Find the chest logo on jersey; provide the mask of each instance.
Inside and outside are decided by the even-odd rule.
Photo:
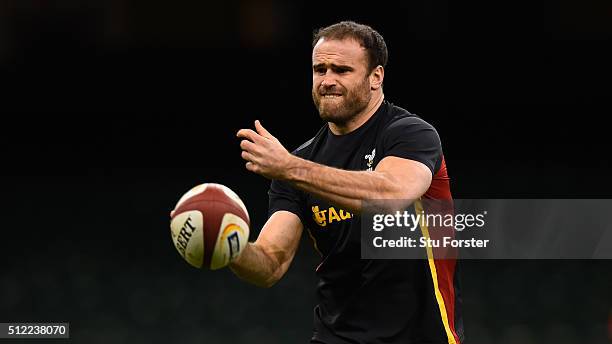
[[[364,157],[367,162],[367,171],[372,171],[373,167],[372,168],[375,156],[376,150],[377,149],[373,149],[371,153],[372,154],[368,154]]]
[[[333,207],[329,207],[328,209],[319,210],[319,206],[312,206],[313,218],[314,220],[319,226],[324,227],[335,222],[339,222],[347,220],[352,218],[353,214],[342,209],[337,210]]]

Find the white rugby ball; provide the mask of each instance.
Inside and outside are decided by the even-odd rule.
[[[244,204],[237,194],[224,185],[211,183],[207,183],[196,186],[183,195],[176,205],[171,217],[171,234],[174,246],[182,257],[193,267],[215,270],[227,266],[232,260],[239,256],[247,244],[249,237],[249,228],[250,222],[248,212]]]

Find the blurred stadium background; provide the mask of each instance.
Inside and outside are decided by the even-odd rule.
[[[73,343],[305,343],[310,336],[317,258],[306,237],[287,276],[272,289],[262,290],[242,283],[228,271],[196,271],[180,260],[170,241],[167,214],[182,193],[201,182],[220,182],[238,191],[250,210],[255,234],[266,219],[268,181],[244,171],[235,132],[258,118],[290,149],[307,140],[321,124],[310,100],[310,42],[313,29],[347,18],[370,24],[384,35],[391,53],[384,86],[387,98],[430,121],[441,133],[455,198],[610,198],[612,192],[610,156],[604,151],[610,138],[602,119],[612,114],[610,105],[612,6],[609,1],[458,3],[440,0],[312,3],[306,1],[252,0],[217,2],[177,2],[0,0],[0,151],[2,159],[0,186],[2,221],[0,288],[0,322],[29,321],[70,321]],[[462,261],[465,324],[468,343],[609,343],[612,339],[612,261]]]

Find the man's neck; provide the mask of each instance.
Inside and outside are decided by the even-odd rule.
[[[375,95],[371,100],[367,107],[362,111],[351,119],[345,123],[340,124],[336,124],[331,122],[328,123],[329,128],[334,135],[344,135],[349,133],[355,130],[360,127],[370,119],[378,109],[382,103],[384,99],[384,94],[381,92]]]

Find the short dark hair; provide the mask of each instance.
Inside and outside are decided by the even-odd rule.
[[[379,65],[385,67],[388,60],[388,53],[386,44],[383,38],[378,32],[368,25],[360,24],[353,21],[344,21],[325,27],[319,29],[314,32],[312,46],[314,47],[321,38],[341,40],[347,38],[352,38],[359,42],[362,47],[366,49],[368,60],[369,71],[371,71]]]

